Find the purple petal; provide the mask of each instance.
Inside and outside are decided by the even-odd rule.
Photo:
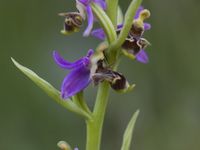
[[[117,24],[117,31],[116,29],[117,34],[119,34],[123,27],[123,24],[119,24],[118,26]]]
[[[96,29],[91,32],[91,34],[92,36],[101,40],[104,40],[106,37],[104,32],[102,28],[98,28],[100,29]]]
[[[89,4],[86,8],[87,15],[88,25],[86,29],[83,34],[83,36],[89,36],[90,33],[93,27],[94,15],[93,17],[92,9]]]
[[[143,50],[140,50],[138,54],[136,54],[136,60],[142,63],[148,63],[149,60],[148,57],[147,53]]]
[[[74,62],[69,62],[63,59],[57,51],[53,51],[53,57],[55,61],[61,68],[68,69],[72,69],[76,67],[82,66],[84,61],[85,61],[85,58],[82,58]]]
[[[141,6],[137,9],[134,19],[137,19],[139,17],[140,13],[144,8],[145,7]]]
[[[61,91],[61,96],[63,99],[67,99],[72,96],[76,94],[86,88],[90,82],[91,81],[90,76],[90,69],[86,67],[79,67],[79,68],[72,70],[65,78],[62,84]]]
[[[75,150],[80,150],[77,148],[77,147],[73,149]]]
[[[79,2],[86,6],[89,4],[90,0],[78,0]]]
[[[151,24],[147,23],[144,23],[144,30],[150,30],[151,28]]]
[[[118,26],[117,24],[117,29],[120,30],[122,29],[123,25],[124,24],[119,24]]]
[[[88,58],[94,54],[94,50],[93,49],[89,49],[87,53],[86,57],[88,57]]]

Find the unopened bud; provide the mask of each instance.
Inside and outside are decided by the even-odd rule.
[[[67,142],[63,141],[59,141],[57,145],[61,150],[72,150],[70,146]]]

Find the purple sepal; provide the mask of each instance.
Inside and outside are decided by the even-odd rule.
[[[143,8],[145,7],[141,6],[137,9],[134,19],[137,19],[139,16],[141,11],[145,9]]]
[[[91,6],[89,5],[87,5],[86,8],[87,15],[88,25],[83,34],[83,36],[89,36],[91,31],[93,27],[94,18]]]
[[[74,62],[69,62],[63,59],[57,51],[54,51],[53,53],[53,57],[57,65],[61,67],[61,68],[68,69],[72,69],[77,67],[78,65],[79,67],[83,65],[83,63],[84,59],[86,60],[87,58],[83,58],[80,59]]]
[[[61,96],[63,99],[67,99],[72,96],[76,94],[86,88],[91,81],[90,76],[90,69],[86,67],[81,67],[77,68],[71,71],[65,78],[62,84],[61,89]]]
[[[79,2],[86,6],[89,4],[90,0],[78,0]]]
[[[102,28],[98,28],[100,29],[96,29],[91,32],[91,36],[92,36],[101,40],[104,40],[105,38],[106,37],[104,32]]]
[[[74,62],[69,62],[65,60],[60,56],[58,52],[54,51],[53,53],[53,57],[56,63],[62,68],[68,69],[72,71],[67,75],[62,83],[61,90],[61,96],[63,99],[67,99],[72,96],[81,91],[85,88],[87,87],[91,80],[90,77],[90,58],[94,53],[95,52],[91,49],[90,49],[85,57],[83,57]]]
[[[141,50],[137,53],[139,54],[135,54],[137,55],[135,56],[137,61],[141,62],[142,63],[148,63],[149,61],[149,59],[147,53],[143,50]]]

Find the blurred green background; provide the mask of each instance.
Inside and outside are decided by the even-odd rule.
[[[136,90],[123,96],[112,91],[105,122],[102,145],[102,150],[115,150],[120,149],[123,131],[132,114],[139,108],[141,112],[137,124],[133,140],[132,149],[139,150],[200,150],[200,144],[200,45],[200,21],[199,17],[200,11],[200,0],[192,0],[188,1],[184,0],[174,1],[172,0],[150,1],[145,0],[142,5],[151,10],[152,16],[148,21],[152,24],[152,29],[145,33],[145,37],[152,43],[152,47],[148,47],[148,52],[150,59],[150,63],[146,65],[123,58],[119,71],[126,75],[129,81],[137,84]],[[11,56],[24,65],[30,68],[59,89],[63,78],[68,73],[64,70],[61,70],[54,62],[52,58],[52,51],[56,49],[67,59],[72,61],[84,55],[89,48],[95,48],[99,41],[93,38],[82,38],[83,27],[80,33],[76,33],[68,37],[62,35],[58,32],[62,29],[63,18],[58,17],[58,13],[65,11],[75,11],[75,0],[42,0],[0,0],[0,48],[1,52],[0,59],[1,71],[0,76],[0,150],[57,150],[56,143],[60,140],[66,140],[73,146],[78,146],[80,150],[84,150],[85,146],[85,125],[83,120],[79,117],[67,111],[53,101],[20,72],[12,64],[10,58]],[[93,99],[96,93],[96,88],[91,87],[86,91],[89,105],[93,105]],[[124,12],[128,6],[130,0],[121,0],[120,3]]]

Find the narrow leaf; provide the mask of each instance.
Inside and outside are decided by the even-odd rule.
[[[107,15],[101,7],[94,3],[92,3],[91,6],[94,13],[98,19],[100,24],[103,29],[105,33],[109,43],[111,43],[115,40],[117,36],[115,31],[115,27],[113,25],[111,21]]]
[[[133,132],[136,121],[139,114],[139,110],[137,110],[133,115],[124,133],[122,146],[121,149],[122,150],[130,150],[130,148],[132,137]]]
[[[115,29],[117,25],[117,21],[118,7],[118,1],[120,0],[106,0],[107,9],[106,10],[107,14],[115,27]]]
[[[124,23],[123,22],[124,16],[123,18],[123,13],[120,7],[118,7],[117,21],[117,25]]]
[[[21,65],[16,61],[12,58],[11,59],[12,61],[17,68],[21,71],[29,78],[38,86],[49,96],[58,103],[67,109],[82,116],[83,116],[88,119],[90,117],[87,113],[83,111],[70,100],[63,100],[60,96],[60,92],[56,89],[50,84],[46,81],[38,76],[36,73],[29,69]]]

